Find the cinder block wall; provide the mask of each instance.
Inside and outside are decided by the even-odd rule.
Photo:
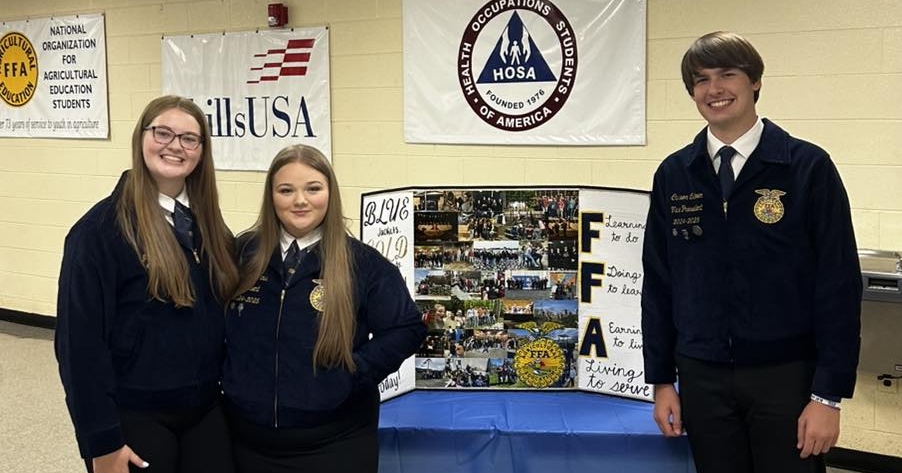
[[[356,231],[361,192],[405,185],[584,184],[647,189],[657,163],[671,151],[685,144],[703,125],[679,78],[679,59],[696,36],[718,29],[737,31],[749,37],[765,58],[766,68],[758,111],[800,137],[819,143],[833,155],[850,194],[859,246],[869,248],[902,249],[902,2],[890,0],[847,2],[760,0],[648,0],[647,92],[648,144],[642,147],[534,147],[407,145],[403,141],[401,0],[287,0],[291,26],[330,25],[331,43],[333,151],[347,212]],[[55,314],[56,284],[63,239],[70,225],[95,202],[109,194],[118,176],[130,163],[129,139],[134,122],[146,103],[160,93],[160,36],[264,28],[267,0],[180,1],[176,0],[43,0],[39,2],[4,2],[0,21],[103,11],[106,18],[111,139],[105,140],[0,139],[0,308],[50,315]],[[902,395],[878,391],[873,376],[863,373],[854,399],[846,403],[840,446],[902,457]],[[252,224],[259,206],[263,175],[249,172],[220,172],[218,178],[226,220],[236,233]]]

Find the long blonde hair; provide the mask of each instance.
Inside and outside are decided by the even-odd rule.
[[[355,331],[355,304],[352,277],[353,258],[348,240],[349,236],[344,220],[338,183],[332,166],[322,153],[312,147],[304,145],[294,145],[282,149],[273,160],[266,177],[261,208],[257,221],[249,231],[253,232],[256,251],[240,264],[241,279],[235,295],[239,295],[253,287],[266,268],[280,240],[281,224],[275,212],[273,198],[273,182],[275,174],[288,163],[299,163],[310,167],[326,176],[329,194],[328,205],[321,227],[322,233],[319,249],[322,265],[320,277],[323,281],[325,309],[319,319],[319,328],[313,355],[313,365],[329,368],[341,366],[352,372],[357,370],[352,356]]]
[[[170,226],[163,217],[163,210],[159,204],[159,188],[146,166],[143,153],[144,130],[157,116],[171,109],[179,109],[191,115],[200,126],[202,138],[201,157],[197,167],[186,179],[186,188],[196,223],[202,239],[201,253],[209,260],[208,277],[211,285],[220,301],[225,301],[231,296],[238,281],[238,274],[233,252],[234,240],[221,215],[212,156],[210,135],[203,111],[189,99],[172,95],[156,98],[146,106],[134,129],[132,137],[132,167],[126,178],[117,207],[117,222],[125,238],[145,264],[148,276],[147,293],[156,300],[168,300],[179,307],[193,306],[197,294],[190,281],[188,264]]]

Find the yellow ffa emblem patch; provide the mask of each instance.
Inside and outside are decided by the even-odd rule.
[[[314,279],[313,281],[316,285],[309,295],[309,300],[313,308],[320,312],[324,312],[324,290],[321,279]]]
[[[519,378],[528,386],[542,388],[550,386],[560,379],[564,369],[564,354],[560,347],[553,341],[547,338],[539,338],[522,346],[517,350],[514,360],[514,367]]]
[[[0,95],[5,103],[12,107],[21,107],[28,103],[37,91],[38,77],[38,56],[28,37],[19,32],[11,32],[4,35],[0,41]]]
[[[759,221],[768,224],[772,224],[781,220],[785,212],[783,204],[778,198],[786,194],[786,192],[774,189],[757,189],[755,192],[760,195],[754,206],[754,214]]]

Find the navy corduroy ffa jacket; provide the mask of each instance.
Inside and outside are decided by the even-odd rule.
[[[320,281],[321,262],[318,243],[305,255],[287,286],[283,283],[281,251],[277,247],[267,268],[254,287],[229,304],[226,321],[227,355],[223,371],[223,388],[230,410],[250,422],[273,427],[312,427],[322,425],[347,413],[362,393],[373,392],[385,377],[398,369],[405,359],[412,356],[425,338],[426,327],[397,267],[372,248],[349,236],[353,257],[352,275],[356,307],[356,328],[353,346],[353,356],[357,370],[352,374],[342,367],[333,368],[313,367],[312,357],[317,335],[320,314],[311,303],[311,294],[320,282],[324,291],[328,291],[328,281]],[[256,250],[252,233],[238,237],[243,259]]]
[[[655,173],[643,251],[644,278],[642,302],[643,351],[647,383],[660,384],[676,381],[674,354],[710,361],[743,364],[760,364],[807,359],[817,361],[811,392],[828,397],[852,397],[859,351],[861,278],[847,195],[828,153],[813,144],[794,138],[765,118],[762,139],[741,170],[727,204],[722,202],[719,182],[708,155],[706,130],[702,130],[691,144],[668,157]]]
[[[66,238],[59,282],[55,347],[61,377],[81,456],[89,459],[111,452],[125,444],[119,421],[119,408],[146,409],[174,409],[212,404],[219,392],[218,383],[224,351],[224,308],[216,299],[209,282],[206,259],[198,264],[190,250],[183,247],[196,297],[195,306],[176,308],[173,303],[152,299],[147,292],[147,273],[138,256],[122,235],[116,220],[116,207],[125,178],[124,173],[114,192],[89,210],[72,228]]]

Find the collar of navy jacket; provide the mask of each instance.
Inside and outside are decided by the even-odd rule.
[[[751,179],[769,164],[790,165],[792,158],[790,151],[789,134],[769,120],[763,118],[764,128],[758,145],[749,157],[738,177],[735,186],[739,187],[742,183]],[[707,127],[698,133],[692,142],[692,152],[683,157],[685,167],[713,175],[714,171],[710,163],[707,148]]]

